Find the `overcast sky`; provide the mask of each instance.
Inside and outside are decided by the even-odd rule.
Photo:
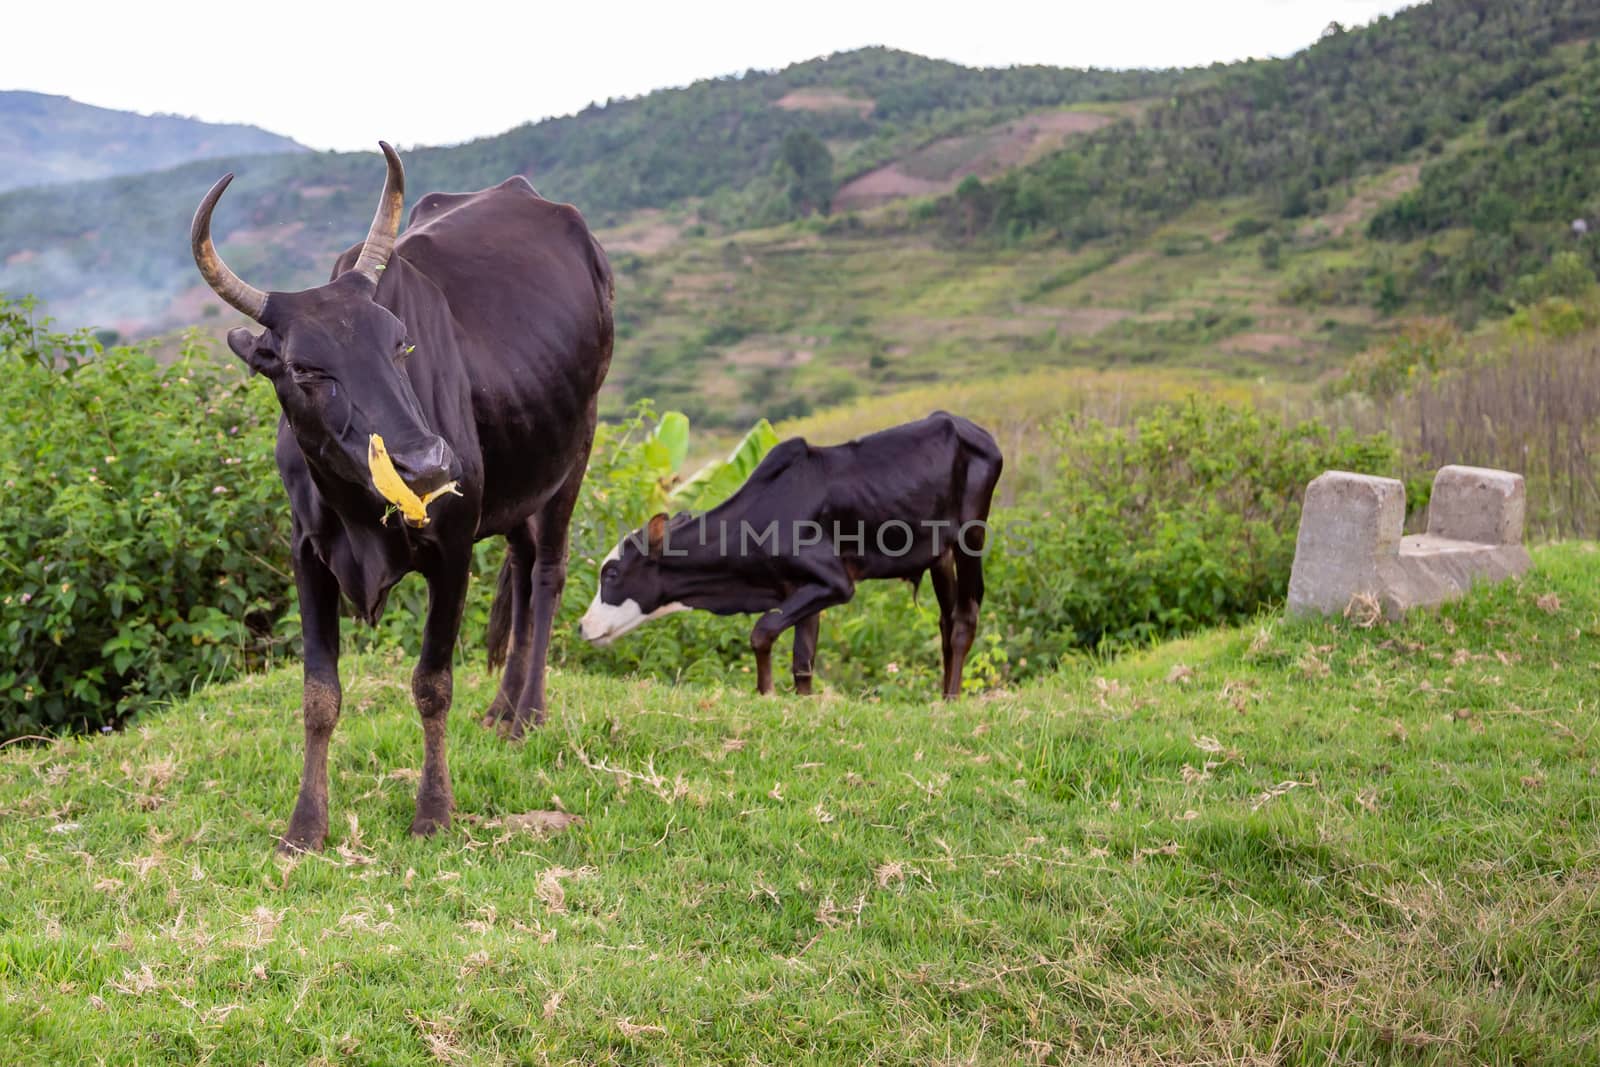
[[[178,0],[118,4],[47,0],[13,6],[6,13],[7,42],[0,87],[56,93],[101,106],[258,125],[318,148],[365,148],[381,137],[405,145],[453,143],[504,131],[523,122],[576,111],[589,103],[756,68],[767,68],[877,43],[970,65],[1003,66],[1024,63],[1098,67],[1181,66],[1291,53],[1313,42],[1329,21],[1355,25],[1410,5],[1409,0],[971,0],[960,3],[815,0],[787,4],[685,0],[493,4],[467,0],[428,3]]]

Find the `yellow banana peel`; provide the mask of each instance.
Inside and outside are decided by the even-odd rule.
[[[380,435],[372,434],[369,439],[368,465],[374,486],[381,495],[399,510],[407,522],[416,527],[426,526],[429,521],[426,508],[434,499],[446,494],[461,495],[458,482],[452,481],[420,497],[406,485],[398,473]]]

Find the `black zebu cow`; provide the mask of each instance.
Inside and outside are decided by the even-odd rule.
[[[380,617],[388,591],[408,572],[420,572],[428,582],[429,605],[412,688],[424,730],[424,761],[411,832],[424,835],[449,824],[453,802],[443,739],[452,690],[451,667],[475,540],[503,534],[510,545],[500,584],[502,629],[509,630],[512,656],[489,717],[519,736],[528,720],[543,721],[546,648],[566,573],[569,520],[593,440],[597,396],[613,351],[612,276],[605,256],[574,207],[545,201],[519,176],[479,193],[423,196],[397,243],[405,181],[398,156],[384,143],[389,175],[367,240],[339,258],[328,284],[301,292],[262,292],[223,265],[210,239],[210,215],[233,175],[222,178],[204,198],[193,221],[192,242],[197,266],[217,295],[265,328],[258,336],[237,328],[227,338],[234,352],[272,383],[282,408],[275,457],[291,502],[293,562],[303,627],[305,760],[298,800],[280,848],[318,850],[327,833],[327,751],[342,703],[338,666],[340,592],[368,622]],[[382,435],[400,477],[419,496],[456,480],[461,497],[444,496],[418,527],[392,514],[376,489],[367,451],[371,434]]]
[[[782,630],[795,626],[793,672],[797,691],[810,694],[820,611],[849,601],[859,580],[893,578],[917,582],[928,572],[940,606],[945,698],[959,697],[964,661],[974,639],[984,589],[982,563],[991,498],[1002,469],[1002,454],[990,434],[965,418],[940,413],[833,447],[812,447],[799,437],[777,444],[732,498],[702,516],[657,514],[644,529],[625,537],[602,565],[598,591],[580,626],[586,639],[606,644],[650,619],[694,607],[720,614],[763,613],[752,632],[759,693],[772,693],[771,647]]]

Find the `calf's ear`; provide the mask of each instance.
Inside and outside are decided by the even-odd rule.
[[[647,526],[647,540],[649,555],[654,556],[660,556],[662,552],[668,519],[666,513],[658,513],[651,518]]]
[[[254,335],[247,329],[240,327],[229,331],[227,341],[230,348],[252,371],[270,377],[275,376],[282,368],[281,359],[273,347],[270,331],[264,332],[259,336]]]

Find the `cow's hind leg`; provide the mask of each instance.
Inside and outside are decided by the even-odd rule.
[[[450,825],[453,797],[445,750],[447,717],[452,701],[452,660],[464,604],[471,550],[469,544],[458,560],[447,562],[438,573],[429,576],[429,601],[420,656],[412,678],[412,689],[424,732],[424,758],[411,833],[425,836]]]
[[[304,762],[298,797],[286,832],[279,842],[279,850],[288,854],[322,849],[328,829],[328,754],[330,739],[340,714],[341,689],[338,671],[339,639],[339,590],[336,579],[296,528],[293,562],[302,620],[303,652],[303,714],[305,738]]]
[[[960,694],[965,660],[977,635],[979,614],[984,592],[983,559],[988,535],[987,520],[993,492],[1002,471],[1002,459],[991,439],[984,435],[983,440],[969,440],[967,444],[971,454],[971,461],[966,471],[959,514],[962,520],[953,549],[955,572],[955,593],[949,639],[950,647],[944,691],[945,699],[957,699]]]
[[[811,695],[813,691],[812,681],[814,672],[815,655],[820,629],[820,612],[797,622],[794,627],[793,665],[792,670],[796,694]]]
[[[955,560],[956,582],[956,599],[950,631],[951,657],[947,671],[944,698],[952,700],[960,696],[964,663],[977,634],[979,613],[984,593],[984,583],[981,556],[958,553]]]
[[[497,694],[481,721],[484,726],[493,727],[512,720],[526,677],[532,641],[532,623],[531,604],[533,585],[533,570],[536,554],[532,519],[507,534],[507,555],[492,615],[504,614],[499,621],[508,631],[503,636],[496,632],[498,626],[492,620],[489,640],[491,665],[500,650],[495,647],[503,639],[506,644],[504,668]]]
[[[942,673],[941,692],[948,696],[951,692],[952,669],[954,665],[953,644],[952,638],[957,600],[957,584],[953,557],[947,552],[937,559],[929,571],[940,614]]]
[[[532,605],[525,679],[507,733],[511,738],[521,738],[530,720],[536,727],[545,723],[547,712],[545,681],[548,647],[555,616],[559,609],[568,569],[569,531],[570,520],[586,468],[588,452],[587,446],[568,479],[537,516],[535,558],[532,576]]]

